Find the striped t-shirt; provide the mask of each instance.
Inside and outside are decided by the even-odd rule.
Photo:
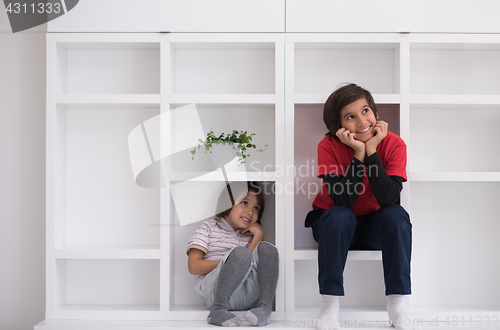
[[[252,240],[253,236],[242,234],[239,230],[235,231],[224,218],[215,217],[202,223],[194,232],[188,244],[187,253],[192,247],[201,250],[206,254],[203,257],[204,260],[221,260],[225,254],[235,247],[240,246],[248,247]],[[195,275],[198,281],[206,276],[204,275]]]

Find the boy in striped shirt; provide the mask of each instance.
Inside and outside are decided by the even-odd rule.
[[[234,206],[218,214],[213,218],[206,221],[198,227],[188,243],[188,266],[190,273],[195,275],[198,281],[195,289],[206,306],[210,308],[210,313],[207,319],[208,323],[223,326],[238,326],[241,322],[238,317],[228,310],[248,310],[244,315],[245,319],[254,326],[268,325],[278,277],[278,253],[274,245],[264,241],[264,232],[259,224],[264,208],[264,196],[262,190],[256,183],[244,182],[240,193],[234,193]],[[229,195],[224,191],[220,195],[218,205],[224,205],[224,200]]]

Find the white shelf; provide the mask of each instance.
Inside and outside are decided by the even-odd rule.
[[[466,327],[468,326],[472,329],[498,329],[500,326],[500,306],[476,306],[472,305],[458,306],[447,305],[441,306],[420,306],[410,305],[410,313],[414,319],[422,319],[423,321],[434,320],[438,319],[444,327],[445,326],[453,327],[453,322],[457,322],[454,327]],[[483,319],[483,325],[476,325],[475,321]],[[490,327],[486,326],[486,317],[490,318]],[[494,322],[494,317],[498,321],[496,327],[491,323]],[[447,318],[450,323],[448,325],[444,323]],[[472,318],[472,328],[470,325],[470,318]]]
[[[354,327],[353,329],[364,329],[364,325],[363,321],[370,320],[388,320],[388,315],[386,310],[386,306],[380,306],[360,305],[356,306],[342,305],[341,303],[339,315],[339,318],[343,320],[360,320],[359,327]],[[290,313],[290,319],[293,320],[305,319],[313,320],[318,318],[319,312],[319,305],[312,306],[300,305],[296,305],[295,311]],[[350,327],[341,326],[341,329],[347,328],[351,329]]]
[[[224,177],[220,169],[209,173],[203,172],[172,172],[167,175],[167,180],[172,181],[224,181]],[[277,176],[275,172],[227,172],[228,181],[276,181]]]
[[[347,260],[382,260],[382,255],[381,251],[349,251],[348,253]],[[317,250],[294,250],[294,260],[317,260],[317,256],[318,252]]]
[[[56,259],[160,259],[160,248],[151,248],[147,247],[141,248],[131,248],[99,247],[92,248],[82,247],[84,248],[76,247],[68,247],[56,249],[54,254]]]
[[[267,105],[274,105],[276,102],[276,94],[172,94],[170,97],[170,104],[187,104],[191,103],[200,104],[237,104],[260,105],[258,104]]]
[[[216,329],[216,326],[209,324],[204,320],[172,321],[88,321],[54,320],[46,320],[35,326],[35,330],[186,330],[209,329]],[[271,321],[271,323],[264,328],[269,329],[282,330],[305,329],[312,329],[311,327],[294,325],[288,321]],[[251,325],[241,317],[242,323],[238,328],[256,329]]]
[[[410,97],[410,104],[418,106],[434,106],[465,107],[469,107],[474,105],[483,106],[491,106],[500,107],[500,95],[461,95],[445,94],[447,95],[439,94],[411,94]]]
[[[57,94],[55,100],[56,105],[71,106],[111,106],[115,105],[138,106],[154,106],[159,107],[161,98],[159,94]]]
[[[159,311],[159,305],[149,304],[151,305],[144,304],[130,305],[108,304],[110,305],[94,304],[65,304],[60,307],[59,310],[64,311],[97,311],[101,312],[112,311]]]
[[[330,94],[295,94],[294,99],[296,104],[324,104],[328,98]],[[400,94],[373,94],[374,101],[379,104],[400,104]]]
[[[442,182],[446,181],[455,182],[468,182],[472,181],[485,182],[496,182],[500,181],[500,172],[410,172],[409,177],[411,181],[421,181]]]

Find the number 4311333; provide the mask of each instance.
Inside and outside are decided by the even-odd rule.
[[[6,8],[6,12],[10,14],[14,13],[15,14],[37,14],[35,13],[42,14],[49,14],[53,13],[57,14],[61,12],[61,3],[39,3],[37,4],[33,3],[29,4],[23,3],[9,3]]]

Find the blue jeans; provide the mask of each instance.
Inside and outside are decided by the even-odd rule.
[[[373,214],[355,217],[351,209],[341,206],[334,206],[327,210],[312,223],[313,234],[314,238],[319,245],[318,250],[318,256],[319,272],[318,279],[321,294],[344,296],[343,282],[343,273],[349,249],[354,250],[382,250],[385,289],[385,295],[398,294],[404,295],[411,294],[410,265],[412,240],[411,225],[408,213],[399,205],[391,205],[380,209]]]

